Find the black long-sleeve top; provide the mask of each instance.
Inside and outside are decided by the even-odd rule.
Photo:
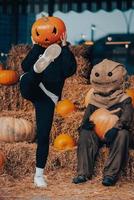
[[[59,100],[61,97],[62,90],[66,78],[72,76],[76,71],[77,66],[75,58],[73,54],[70,50],[68,46],[63,46],[62,49],[61,53],[58,58],[55,59],[54,62],[50,63],[48,67],[42,72],[42,82],[46,88],[48,90],[58,96],[59,96]],[[44,53],[45,49],[37,44],[35,44],[31,50],[25,58],[22,63],[22,68],[24,72],[26,72],[30,71],[33,67],[33,66],[38,59],[40,55]]]

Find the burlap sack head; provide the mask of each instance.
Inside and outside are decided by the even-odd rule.
[[[108,94],[112,91],[122,89],[123,85],[127,78],[127,72],[124,66],[121,64],[117,62],[111,61],[113,60],[104,59],[103,61],[93,67],[90,78],[92,86],[95,90],[97,92]]]

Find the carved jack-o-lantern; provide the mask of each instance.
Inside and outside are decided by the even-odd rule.
[[[47,47],[52,44],[55,43],[60,43],[61,41],[60,37],[61,37],[64,32],[65,34],[66,28],[64,23],[60,18],[56,17],[53,17],[53,16],[51,17],[43,17],[39,19],[36,21],[35,22],[32,27],[32,37],[35,42],[45,47]]]

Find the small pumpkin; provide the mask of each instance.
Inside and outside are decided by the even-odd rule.
[[[65,99],[63,100],[62,100],[57,103],[56,110],[57,114],[58,114],[63,117],[66,117],[67,115],[75,110],[75,106],[70,100],[66,99]]]
[[[130,89],[126,89],[126,92],[129,97],[131,97],[132,101],[133,108],[134,106],[134,88],[128,88]]]
[[[114,126],[117,122],[119,118],[117,118],[119,117],[113,114],[114,113],[118,110],[110,111],[104,108],[99,108],[101,109],[97,109],[90,117],[90,120],[94,122],[95,126],[95,131],[97,135],[98,135],[100,139],[104,139],[105,133],[109,130],[114,127]]]
[[[72,136],[71,136],[67,134],[62,134],[64,133],[60,134],[59,137],[58,135],[54,141],[54,148],[58,150],[67,150],[71,149],[75,146],[75,142]]]
[[[52,16],[50,17],[43,17],[34,22],[33,26],[32,24],[32,28],[31,32],[33,40],[37,43],[45,47],[47,47],[52,44],[55,43],[60,43],[61,41],[60,37],[61,37],[64,32],[65,34],[66,28],[64,23],[60,18]]]
[[[87,93],[85,97],[85,106],[87,107],[90,102],[91,94],[93,93],[94,89],[92,87]]]
[[[18,81],[19,77],[16,71],[14,70],[8,70],[4,69],[2,70],[1,68],[0,73],[0,84],[5,85],[10,85],[14,84]]]
[[[0,171],[3,167],[5,162],[5,157],[3,152],[1,150],[0,153]]]
[[[32,125],[29,121],[22,118],[6,117],[0,117],[0,141],[3,142],[7,142],[11,143],[16,142],[21,142],[25,141],[32,142],[35,137],[35,132]]]

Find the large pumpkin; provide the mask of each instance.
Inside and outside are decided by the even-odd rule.
[[[70,100],[66,99],[59,101],[56,107],[56,111],[57,113],[58,114],[63,117],[66,117],[67,115],[75,110],[75,106]]]
[[[19,77],[16,71],[12,70],[2,70],[1,68],[0,73],[0,84],[6,85],[10,85],[14,84],[18,81]]]
[[[10,142],[8,143],[17,142],[27,141],[29,142],[33,141],[34,137],[35,137],[35,133],[34,129],[32,125],[29,121],[22,118],[5,117],[0,117],[0,141],[5,142]]]
[[[0,171],[3,167],[5,162],[5,157],[3,152],[1,150],[0,153]]]
[[[128,88],[130,89],[126,89],[126,91],[127,95],[131,97],[132,101],[133,108],[134,106],[134,88]]]
[[[60,18],[52,16],[50,17],[43,17],[39,19],[33,24],[31,32],[33,40],[37,43],[45,47],[47,47],[52,44],[55,43],[60,43],[61,41],[60,37],[61,37],[64,32],[65,34],[66,28],[64,23]]]
[[[71,149],[75,146],[75,142],[73,138],[67,134],[60,134],[59,137],[58,135],[54,141],[54,148],[58,150],[67,150]]]
[[[99,139],[104,139],[105,133],[109,130],[114,127],[114,126],[118,120],[119,119],[118,116],[114,115],[113,113],[117,111],[115,110],[110,112],[110,111],[104,108],[99,108],[101,109],[97,109],[90,117],[90,120],[94,122],[95,126],[95,130],[96,134],[101,138]]]

